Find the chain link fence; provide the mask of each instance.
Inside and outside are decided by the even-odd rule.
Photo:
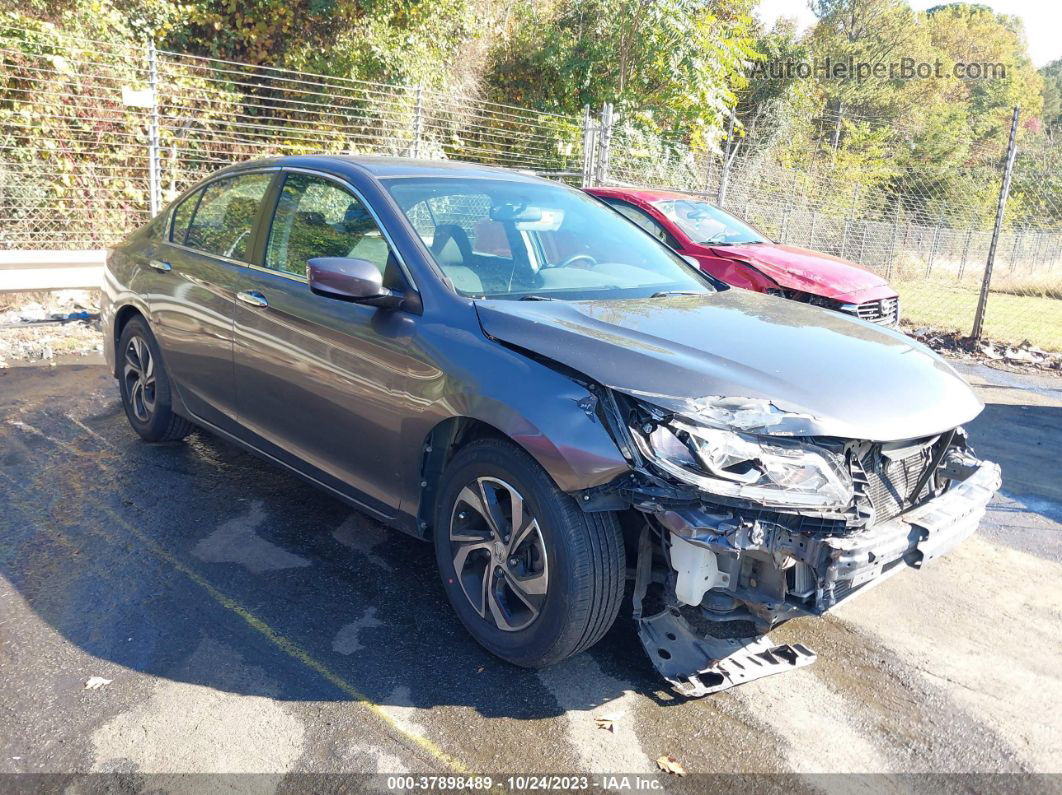
[[[463,160],[526,170],[574,184],[651,186],[698,194],[754,225],[772,239],[853,260],[885,277],[900,292],[903,317],[911,324],[968,334],[973,324],[988,259],[1005,152],[998,152],[999,169],[908,169],[881,176],[853,172],[820,157],[799,167],[783,167],[771,148],[750,140],[719,153],[695,152],[682,137],[660,137],[620,118],[610,105],[575,118],[503,105],[413,85],[386,85],[69,37],[54,31],[0,30],[0,249],[88,249],[112,245],[190,185],[224,165],[270,154],[339,153]],[[1062,348],[1062,179],[1019,162],[997,246],[983,334],[1015,344],[1026,340],[1048,351]]]
[[[872,180],[827,161],[792,169],[779,164],[772,151],[746,147],[746,152],[697,153],[680,140],[654,137],[634,126],[607,120],[607,109],[597,127],[612,127],[605,139],[607,168],[588,172],[597,185],[648,186],[696,194],[750,223],[774,241],[826,253],[857,262],[885,278],[899,292],[906,325],[970,334],[986,272],[1007,151],[998,152],[998,168],[906,168]],[[1017,165],[996,249],[983,327],[983,336],[1016,345],[1024,343],[1050,351],[1062,351],[1062,182],[1054,171]]]
[[[312,153],[365,154],[460,160],[504,166],[578,183],[582,173],[582,120],[474,99],[411,85],[388,85],[187,55],[146,47],[131,47],[34,31],[0,30],[0,249],[94,248],[112,245],[196,181],[224,166],[255,157]]]

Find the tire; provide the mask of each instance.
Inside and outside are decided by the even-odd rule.
[[[584,513],[570,496],[559,490],[545,471],[524,450],[505,440],[485,439],[471,443],[458,452],[442,474],[434,519],[434,540],[437,562],[446,594],[460,620],[473,638],[494,655],[522,667],[535,668],[550,665],[586,650],[602,638],[615,621],[623,595],[625,572],[623,537],[617,518],[612,512]],[[525,521],[512,531],[513,491]],[[489,503],[494,525],[480,508]],[[500,543],[493,528],[502,530]]]
[[[173,412],[170,381],[164,366],[157,342],[144,319],[137,317],[130,320],[123,329],[116,352],[121,396],[127,419],[135,431],[147,442],[168,442],[183,439],[195,428],[191,423]]]

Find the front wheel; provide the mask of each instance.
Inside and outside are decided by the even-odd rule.
[[[499,657],[523,667],[542,667],[576,654],[595,644],[613,624],[622,599],[625,571],[622,533],[613,513],[584,513],[568,495],[558,489],[543,469],[524,450],[505,440],[488,439],[474,442],[457,453],[443,474],[434,520],[434,538],[437,560],[447,596],[464,626],[479,643]]]

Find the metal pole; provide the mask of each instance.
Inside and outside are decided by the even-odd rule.
[[[890,250],[889,259],[886,265],[886,269],[885,276],[886,280],[891,280],[897,252],[899,229],[901,203],[898,197],[895,204],[895,211],[893,228],[890,243]]]
[[[423,130],[423,89],[421,84],[416,85],[414,128],[413,157],[418,160],[421,156],[421,145]]]
[[[592,186],[594,153],[593,126],[590,105],[584,104],[582,137],[583,153],[582,175],[581,179],[582,187],[587,187]]]
[[[607,185],[613,118],[613,104],[605,103],[602,108],[597,161],[597,185]]]
[[[973,229],[969,228],[966,234],[964,243],[959,267],[958,272],[957,281],[961,281],[966,267],[968,254],[972,236],[973,234]]]
[[[998,201],[996,217],[983,279],[971,335],[972,340],[979,340],[982,334],[984,318],[997,246],[1002,227],[1016,153],[1016,138],[1020,107],[1015,105],[1013,115],[1002,183]]]
[[[929,254],[926,273],[925,275],[927,279],[931,275],[934,262],[941,228],[942,218],[934,229]]]
[[[727,143],[726,150],[723,157],[722,168],[717,195],[717,205],[721,208],[724,206],[725,202],[731,163],[731,156],[733,136],[736,114],[732,112],[729,119],[727,134]]]
[[[149,81],[151,100],[150,116],[148,136],[149,182],[149,204],[150,214],[153,218],[159,211],[161,203],[159,149],[158,77],[156,48],[153,40],[149,40],[147,50]]]

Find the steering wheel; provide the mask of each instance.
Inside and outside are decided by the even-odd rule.
[[[576,254],[571,256],[555,267],[563,268],[570,267],[577,267],[581,269],[588,270],[596,266],[598,263],[596,259],[590,255],[586,254]],[[585,261],[586,265],[574,265],[581,260]]]

